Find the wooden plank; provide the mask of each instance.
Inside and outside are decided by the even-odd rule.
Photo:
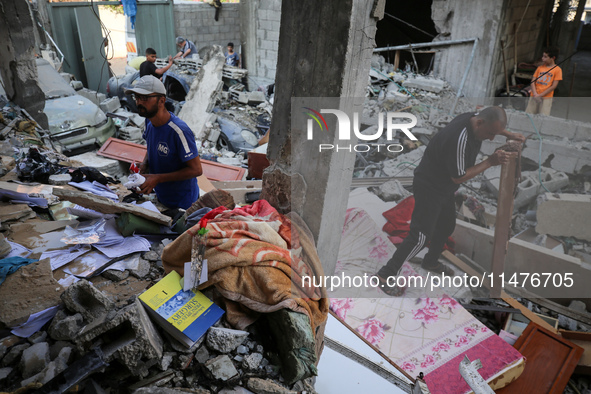
[[[583,349],[569,341],[552,332],[548,331],[532,322],[518,339],[514,346],[527,360],[524,371],[519,378],[504,388],[497,390],[496,394],[523,393],[537,393],[562,394],[573,372],[583,353]]]
[[[497,211],[495,226],[492,259],[492,268],[493,278],[499,278],[504,271],[505,263],[510,236],[512,215],[514,202],[515,180],[515,176],[518,159],[512,156],[507,162],[501,166],[501,170]],[[491,296],[498,297],[501,291],[501,287],[491,289]]]
[[[207,193],[211,191],[216,190],[216,188],[212,183],[205,175],[202,175],[197,177],[199,189]]]
[[[547,330],[554,333],[558,333],[558,330],[545,321],[533,312],[516,300],[511,297],[503,291],[501,295],[502,300],[504,301],[514,308],[520,310],[522,314],[532,322],[533,322]]]

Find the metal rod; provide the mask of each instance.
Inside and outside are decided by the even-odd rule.
[[[395,50],[401,50],[413,48],[413,49],[431,47],[447,46],[452,45],[460,44],[477,41],[479,38],[470,38],[466,39],[462,39],[445,41],[430,42],[409,44],[394,46],[390,47],[376,48],[372,52],[381,52]]]
[[[479,40],[478,38],[475,38],[471,54],[467,65],[459,88],[452,108],[451,109],[450,114],[453,114],[463,90],[464,85],[467,79],[475,53]]]
[[[410,27],[415,29],[423,33],[432,38],[435,38],[435,36],[413,25],[388,13],[383,13],[387,16],[400,22],[405,24]]]

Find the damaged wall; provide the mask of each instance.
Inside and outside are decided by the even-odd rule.
[[[44,128],[48,128],[47,116],[42,112],[45,106],[45,95],[37,84],[37,70],[34,57],[35,39],[34,33],[35,29],[27,1],[23,0],[18,0],[11,2],[0,2],[0,36],[4,41],[0,48],[0,75],[8,99],[13,101],[18,105],[27,110],[30,115]]]
[[[239,12],[240,10],[240,4],[230,3],[224,3],[219,14],[219,20],[215,21],[215,8],[205,3],[193,3],[191,4],[174,4],[174,11],[175,34],[194,42],[198,49],[212,45],[220,45],[225,48],[227,42],[233,42],[236,50],[240,44],[240,35],[241,21]]]
[[[470,2],[459,0],[434,0],[432,6],[432,18],[440,37],[444,40],[455,40],[471,38],[479,38],[478,46],[463,91],[465,97],[485,97],[490,95],[491,91],[489,81],[492,75],[493,65],[491,61],[491,54],[497,53],[499,47],[498,40],[504,6],[507,0],[482,0]],[[435,74],[450,83],[453,88],[458,90],[472,50],[472,43],[444,47],[435,57],[434,68]]]
[[[249,86],[250,89],[255,89],[260,85],[274,84],[277,67],[279,36],[281,13],[281,0],[244,0],[240,2],[240,13],[242,29],[241,31],[243,63],[245,68],[249,69],[249,84],[254,82],[255,86]]]

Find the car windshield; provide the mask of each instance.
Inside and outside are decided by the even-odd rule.
[[[57,97],[68,96],[76,94],[75,90],[67,83],[55,69],[51,66],[49,62],[43,59],[36,59],[38,75],[38,82],[46,97]]]

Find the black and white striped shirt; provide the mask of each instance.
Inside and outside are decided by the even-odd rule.
[[[459,186],[453,182],[452,178],[458,178],[465,175],[467,169],[474,166],[476,159],[481,147],[481,141],[475,140],[470,121],[475,113],[464,113],[455,118],[432,138],[427,147],[420,163],[415,172],[415,181],[438,192],[447,194],[455,192]]]

